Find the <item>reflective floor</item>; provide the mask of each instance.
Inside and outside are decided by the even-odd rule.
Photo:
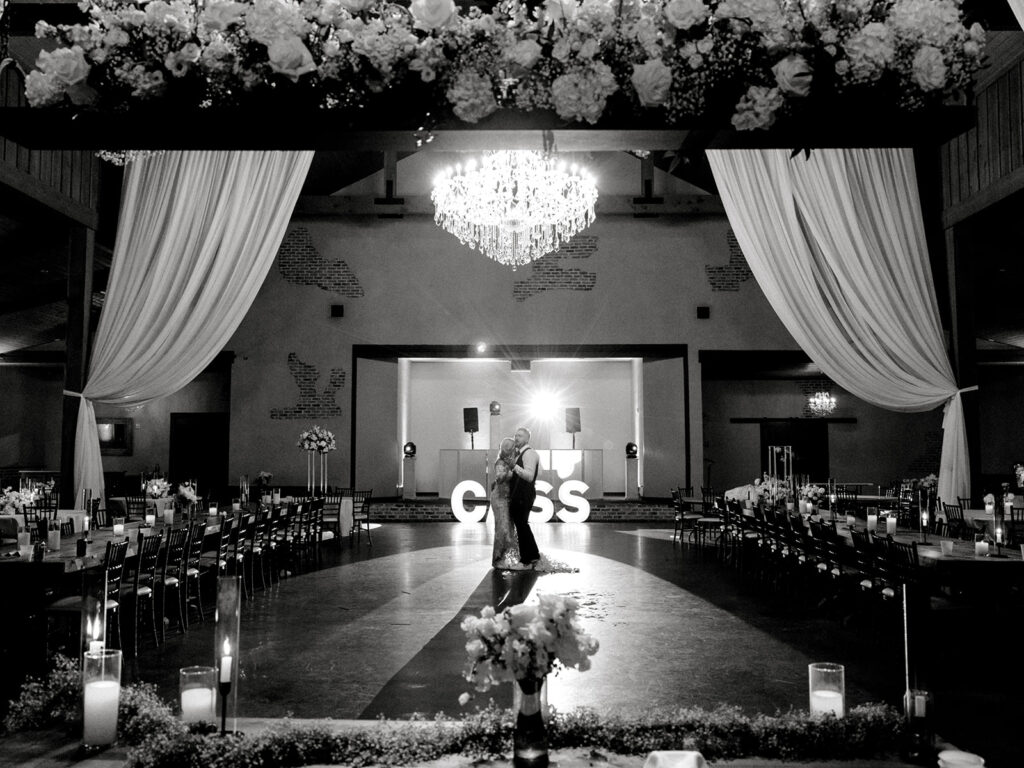
[[[461,618],[486,606],[518,603],[540,592],[570,594],[581,600],[581,619],[602,644],[589,672],[563,671],[549,683],[549,702],[562,710],[582,705],[604,713],[631,712],[651,707],[733,704],[749,712],[769,712],[807,706],[807,663],[817,660],[845,663],[848,706],[873,700],[897,703],[905,687],[901,635],[898,625],[868,626],[797,606],[793,595],[764,593],[719,562],[713,550],[672,544],[670,529],[626,523],[551,524],[535,526],[542,552],[579,568],[577,573],[502,573],[491,570],[489,524],[386,524],[373,532],[374,546],[325,548],[320,568],[282,581],[243,606],[239,713],[244,716],[361,718],[459,712],[458,695],[469,688],[461,676],[465,660]],[[934,686],[945,738],[982,754],[998,768],[1002,744],[1021,708],[1005,669],[995,681],[965,674],[961,662],[941,671]],[[132,667],[134,677],[156,683],[168,698],[176,698],[178,667],[213,662],[212,621],[174,636],[162,647],[145,649]],[[478,706],[491,696],[504,705],[509,690],[479,696],[467,706]],[[936,642],[956,642],[954,627]]]

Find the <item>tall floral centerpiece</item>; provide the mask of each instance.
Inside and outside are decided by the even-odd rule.
[[[825,497],[826,493],[825,488],[816,485],[812,483],[803,484],[799,489],[799,498],[806,506],[806,512],[813,514]]]
[[[540,595],[537,603],[515,605],[498,614],[492,606],[484,607],[479,616],[467,616],[460,625],[466,636],[467,665],[464,676],[479,692],[486,692],[494,685],[508,681],[514,682],[520,690],[514,741],[514,765],[518,768],[542,768],[548,764],[546,732],[541,711],[540,692],[547,675],[562,668],[573,668],[584,671],[590,668],[590,657],[598,651],[598,641],[582,629],[576,614],[579,604],[574,598],[558,595]],[[468,703],[471,694],[463,693],[460,697],[460,704]]]
[[[307,453],[307,491],[311,494],[317,493],[326,494],[327,488],[327,454],[337,449],[336,439],[332,432],[316,424],[310,429],[301,432],[297,445]],[[319,484],[317,478],[318,465],[320,477]]]
[[[145,494],[148,498],[157,499],[165,498],[168,494],[170,490],[170,483],[166,480],[162,478],[153,478],[146,481],[145,488]]]
[[[38,493],[34,490],[15,490],[11,487],[6,487],[0,495],[0,511],[4,514],[10,514],[23,513],[25,506],[31,506],[35,501]]]
[[[195,486],[190,483],[183,483],[178,485],[178,488],[174,498],[175,503],[184,514],[190,512],[198,501],[198,496]]]

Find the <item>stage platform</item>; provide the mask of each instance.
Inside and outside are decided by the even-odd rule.
[[[435,497],[421,497],[414,500],[390,499],[373,500],[371,517],[377,521],[402,522],[457,522],[449,500]],[[590,515],[587,522],[673,522],[674,510],[668,500],[630,501],[607,499],[590,500]],[[555,510],[560,509],[560,504],[555,500]],[[556,517],[552,522],[558,522]]]

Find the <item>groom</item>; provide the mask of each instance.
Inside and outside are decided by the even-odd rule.
[[[536,565],[539,561],[539,551],[528,522],[528,518],[536,497],[535,483],[539,465],[538,453],[529,446],[531,434],[527,428],[521,427],[515,432],[514,439],[517,452],[509,494],[509,513],[518,537],[521,561],[527,565]]]

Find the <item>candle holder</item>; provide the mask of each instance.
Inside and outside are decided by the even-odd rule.
[[[186,723],[201,722],[216,722],[216,706],[217,668],[210,666],[188,666],[180,669],[179,676],[181,715],[181,720]]]
[[[113,745],[116,741],[121,678],[122,655],[120,650],[103,649],[85,652],[83,660],[83,728],[82,745],[83,751],[90,752]]]
[[[222,575],[217,580],[217,603],[215,617],[216,624],[214,642],[218,686],[221,708],[221,732],[224,736],[228,731],[228,717],[230,708],[232,721],[230,730],[234,733],[237,708],[237,684],[240,654],[239,644],[241,600],[242,594],[241,577],[237,575]]]
[[[821,715],[832,714],[839,719],[845,716],[845,671],[844,666],[840,664],[819,662],[809,664],[808,669],[809,691],[809,710],[812,715]]]

